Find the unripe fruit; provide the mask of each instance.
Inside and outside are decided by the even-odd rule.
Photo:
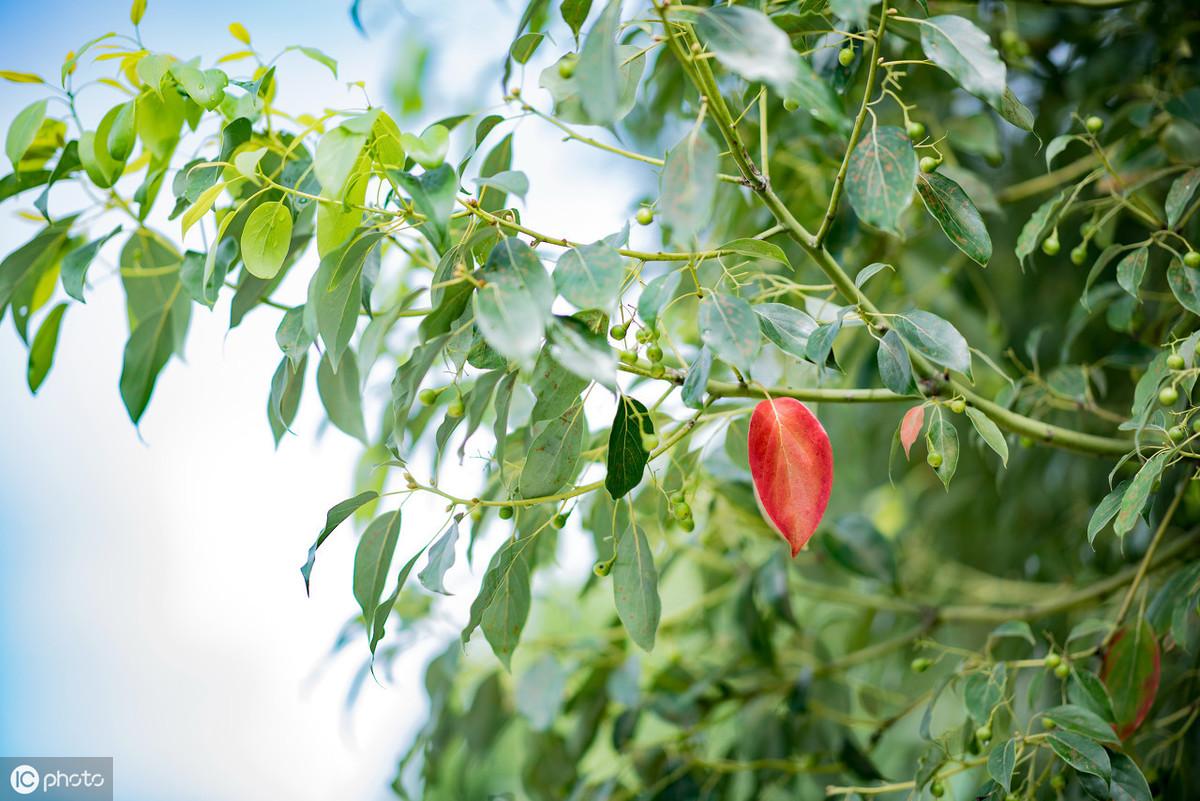
[[[663,358],[663,350],[657,345],[651,345],[646,350],[646,357],[653,363],[661,362]]]
[[[843,66],[848,66],[853,62],[855,55],[852,47],[846,47],[841,49],[838,55],[838,61]]]
[[[930,451],[927,456],[927,462],[931,467],[937,469],[943,464],[943,458],[941,454],[935,451]]]
[[[1005,46],[1010,48],[1014,47],[1020,42],[1020,38],[1017,32],[1012,29],[1006,28],[1001,32],[1000,37],[1001,43]]]
[[[623,324],[612,325],[609,333],[612,339],[617,340],[623,340],[627,333],[627,326]]]
[[[483,514],[482,507],[478,506],[475,506],[471,508],[469,515],[473,522],[479,522],[482,518]]]
[[[1042,727],[1047,730],[1051,730],[1056,727],[1056,723],[1051,719],[1047,717],[1043,717],[1041,721]]]
[[[614,559],[610,559],[596,562],[593,567],[594,574],[599,577],[605,577],[609,575],[612,569]]]
[[[1078,265],[1082,265],[1085,261],[1087,257],[1087,249],[1085,245],[1081,244],[1071,250],[1070,254],[1070,258],[1073,264]]]
[[[558,62],[558,74],[564,79],[570,79],[574,75],[577,64],[577,58],[573,55],[569,55]]]
[[[981,743],[986,743],[992,739],[992,731],[989,725],[984,725],[976,728],[975,735],[976,739]]]
[[[1026,435],[1019,437],[1019,444],[1023,447],[1028,448],[1033,446],[1034,442],[1033,438]]]
[[[1194,354],[1198,356],[1200,356],[1200,340],[1197,340],[1197,341],[1194,347]]]
[[[1091,133],[1094,134],[1098,133],[1104,126],[1104,120],[1098,116],[1093,115],[1088,117],[1085,122],[1086,129]]]
[[[649,343],[652,339],[652,334],[649,328],[640,328],[636,334],[636,340],[640,343]]]
[[[649,371],[650,376],[656,379],[663,378],[666,371],[664,366],[659,361],[651,364]]]
[[[1054,675],[1060,679],[1064,679],[1070,674],[1070,669],[1067,664],[1063,663],[1054,668]]]
[[[949,402],[949,407],[952,412],[956,414],[961,414],[965,412],[966,404],[962,399],[956,399]]]
[[[919,167],[923,173],[931,173],[936,170],[939,164],[938,159],[930,156],[920,158]]]
[[[638,353],[634,350],[623,350],[619,352],[618,357],[621,362],[630,365],[635,364],[638,360]]]
[[[454,418],[462,417],[465,411],[463,403],[461,399],[455,399],[448,404],[446,411],[447,417]]]
[[[1200,268],[1200,252],[1189,250],[1183,257],[1183,262],[1186,267],[1193,269]]]
[[[649,207],[644,206],[639,208],[635,216],[636,221],[641,225],[645,226],[651,224],[654,218],[654,211]]]
[[[1060,252],[1061,246],[1056,234],[1051,234],[1051,236],[1044,240],[1042,244],[1042,249],[1045,254],[1052,256],[1056,255]]]
[[[514,515],[514,509],[510,506],[501,506],[498,511],[498,517],[504,520],[511,519]]]
[[[1182,425],[1175,425],[1168,429],[1168,435],[1171,441],[1177,443],[1185,439],[1187,435],[1186,428]]]
[[[421,389],[418,395],[418,399],[421,404],[427,406],[433,405],[437,400],[440,394],[440,391],[432,388]]]
[[[1053,669],[1059,666],[1062,662],[1061,657],[1056,653],[1050,652],[1044,659],[1044,663],[1047,668]]]
[[[650,452],[657,448],[659,441],[658,437],[653,434],[642,434],[641,439],[642,446],[645,451]]]
[[[940,781],[934,781],[930,786],[930,794],[935,797],[942,797],[945,791],[944,786]]]
[[[910,138],[915,141],[918,141],[924,138],[926,132],[926,128],[924,124],[916,121],[908,122],[907,129],[907,133]]]
[[[695,521],[690,517],[684,520],[678,522],[684,531],[689,532],[693,531],[695,527]]]
[[[1164,386],[1159,392],[1158,398],[1160,403],[1164,406],[1171,406],[1175,404],[1179,397],[1177,389],[1172,386]]]
[[[933,664],[929,658],[915,658],[910,664],[910,667],[914,672],[921,673],[925,672]]]
[[[1050,781],[1051,787],[1056,791],[1062,791],[1066,785],[1066,779],[1060,774],[1055,774]]]
[[[1172,353],[1167,358],[1166,363],[1167,367],[1173,370],[1180,370],[1184,368],[1185,364],[1183,357],[1176,353]]]
[[[567,515],[563,514],[557,514],[552,520],[552,526],[556,529],[563,529],[567,521]]]
[[[1195,419],[1192,424],[1192,429],[1194,433],[1200,433],[1200,418]]]
[[[673,505],[681,504],[686,503],[686,497],[685,492],[679,491],[674,493],[670,496],[670,500]]]
[[[786,111],[791,112],[798,110],[799,106],[799,102],[791,98],[783,100],[783,107]]]

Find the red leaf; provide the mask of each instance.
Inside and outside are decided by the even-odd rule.
[[[1152,627],[1143,619],[1139,619],[1136,624],[1120,628],[1103,659],[1101,678],[1112,698],[1116,722],[1114,728],[1118,736],[1123,739],[1133,733],[1143,722],[1153,705],[1160,682],[1160,650]]]
[[[919,436],[924,424],[925,412],[925,407],[923,403],[910,409],[905,414],[900,425],[900,440],[905,452],[906,459],[910,458],[911,447]]]
[[[755,408],[750,422],[748,445],[749,463],[757,500],[765,518],[790,543],[793,557],[800,551],[816,529],[825,511],[831,492],[833,477],[832,449],[826,432],[815,416],[799,401],[789,398],[761,401]]]

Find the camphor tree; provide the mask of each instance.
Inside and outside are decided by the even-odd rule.
[[[231,327],[250,313],[278,318],[279,367],[267,382],[267,420],[276,441],[289,434],[304,394],[365,449],[352,498],[333,505],[301,571],[307,584],[324,541],[360,530],[350,587],[362,613],[347,629],[376,673],[428,628],[447,574],[476,564],[483,580],[464,631],[425,670],[430,717],[397,766],[396,794],[421,799],[765,799],[843,797],[1195,799],[1199,752],[1200,414],[1191,399],[1200,370],[1200,89],[1194,0],[993,2],[830,0],[712,3],[531,0],[497,73],[496,105],[407,132],[383,108],[282,109],[273,102],[289,61],[258,52],[244,27],[231,25],[238,52],[188,59],[156,51],[137,29],[146,3],[133,4],[133,31],[79,45],[55,76],[2,72],[34,101],[10,123],[0,197],[37,229],[0,264],[0,301],[29,350],[29,388],[48,379],[60,327],[110,252],[126,294],[130,327],[118,391],[136,424],[165,366],[183,351],[190,317],[229,303]],[[546,125],[570,148],[597,148],[658,188],[622,211],[631,224],[591,243],[522,215],[529,179],[513,161],[514,136]],[[76,113],[84,89],[116,101],[99,120]],[[406,500],[434,494],[444,519],[404,516]],[[58,197],[70,182],[92,200],[69,210]],[[594,576],[559,567],[594,552]],[[296,51],[338,70],[319,49]]]

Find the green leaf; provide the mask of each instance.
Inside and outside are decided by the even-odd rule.
[[[1111,766],[1111,777],[1108,789],[1100,788],[1102,793],[1107,792],[1106,798],[1111,798],[1111,801],[1153,801],[1153,797],[1145,777],[1135,762],[1127,755],[1112,751],[1109,755]],[[1092,777],[1084,775],[1080,777],[1086,788],[1091,783],[1083,781]],[[1097,779],[1094,783],[1099,784],[1101,780]]]
[[[326,356],[333,370],[341,370],[341,361],[357,327],[359,309],[362,302],[362,283],[363,271],[367,258],[383,237],[382,231],[360,234],[322,259],[310,282],[305,308],[314,315],[317,330],[326,349]]]
[[[968,406],[965,411],[976,431],[984,442],[996,453],[1000,456],[1003,465],[1007,468],[1008,450],[1007,441],[998,426],[986,415],[972,406]]]
[[[1004,662],[999,662],[989,670],[971,673],[967,678],[964,687],[964,701],[967,711],[978,725],[984,725],[990,720],[994,709],[1003,700],[1007,679],[1007,671]]]
[[[107,234],[86,244],[67,254],[63,259],[61,269],[61,279],[64,291],[71,297],[81,302],[85,302],[83,292],[87,270],[103,245],[116,235],[123,229],[118,225]]]
[[[1138,617],[1136,621],[1120,629],[1112,639],[1104,656],[1101,679],[1111,695],[1117,735],[1123,739],[1128,737],[1139,728],[1149,712],[1157,694],[1160,678],[1160,653],[1155,633],[1144,617]]]
[[[609,345],[605,335],[594,333],[583,321],[570,317],[555,317],[547,331],[550,353],[557,362],[572,373],[585,381],[594,381],[612,391],[616,391],[616,360],[614,351]]]
[[[304,325],[304,317],[305,311],[303,305],[288,310],[283,316],[276,331],[276,342],[280,349],[295,366],[304,357],[314,341],[310,331]]]
[[[854,281],[856,287],[861,288],[869,280],[884,269],[895,269],[890,264],[875,262],[866,266],[856,274]]]
[[[305,564],[300,568],[305,584],[306,594],[309,594],[311,573],[315,563],[316,553],[318,549],[334,530],[345,520],[359,508],[379,497],[378,493],[374,491],[366,491],[346,500],[340,502],[329,509],[326,516],[326,522],[310,549]]]
[[[67,308],[68,303],[60,303],[49,312],[43,321],[30,347],[27,372],[27,381],[31,392],[36,394],[52,366],[63,316]]]
[[[551,308],[555,294],[552,280],[531,248],[516,236],[499,241],[492,250],[482,273],[487,285],[475,291],[472,300],[477,324],[488,344],[504,357],[523,362],[528,361],[538,352],[545,329],[552,317]]]
[[[782,93],[795,75],[799,54],[793,49],[788,35],[760,11],[745,6],[723,5],[701,10],[695,24],[695,30],[703,42],[722,64],[748,81],[768,83]]]
[[[681,273],[672,270],[649,281],[643,289],[638,300],[638,315],[647,326],[653,329],[656,325],[659,316],[668,303],[673,299],[681,279]]]
[[[482,626],[485,635],[494,652],[507,669],[510,665],[511,658],[527,620],[530,606],[530,568],[525,551],[531,540],[527,538],[507,540],[495,553],[484,575],[480,591],[471,607],[469,620],[461,635],[462,643],[466,643],[475,629]]]
[[[591,78],[586,78],[582,66],[578,66],[570,78],[563,78],[558,68],[564,59],[573,59],[575,54],[565,54],[559,61],[545,68],[539,76],[539,85],[549,91],[554,99],[554,116],[566,123],[597,125],[609,124],[601,120],[594,119],[584,107],[582,96],[591,82]],[[638,85],[645,68],[646,60],[640,47],[632,45],[617,45],[619,84],[619,98],[614,118],[618,120],[629,114],[636,104]]]
[[[293,228],[292,215],[282,202],[267,202],[256,207],[246,221],[240,241],[243,260],[247,271],[258,278],[272,279],[280,272],[290,247]]]
[[[882,535],[867,516],[855,513],[840,517],[831,529],[818,539],[822,547],[833,561],[847,570],[860,576],[893,585],[897,582],[897,567],[892,543]]]
[[[991,750],[988,760],[988,772],[991,778],[1007,792],[1012,790],[1012,779],[1015,768],[1017,739],[1010,739],[1001,746],[995,747]]]
[[[616,559],[612,569],[612,579],[615,604],[618,616],[634,643],[647,653],[653,649],[661,613],[661,602],[658,592],[658,577],[645,531],[630,520],[620,533],[616,546]]]
[[[963,89],[999,109],[1003,102],[1006,88],[1006,67],[985,33],[967,19],[953,15],[942,15],[928,18],[919,25],[922,48],[929,60],[952,76]]]
[[[889,232],[898,233],[900,218],[911,202],[918,169],[917,159],[910,141],[904,131],[894,126],[881,126],[868,132],[856,146],[851,156],[845,180],[845,190],[854,210],[864,222]]]
[[[530,32],[518,37],[512,44],[510,48],[510,55],[512,60],[520,64],[526,64],[532,57],[546,36],[541,33]]]
[[[1168,192],[1165,202],[1165,208],[1167,219],[1167,227],[1173,229],[1178,223],[1200,184],[1200,167],[1192,169],[1175,179]]]
[[[1019,262],[1023,265],[1027,257],[1035,251],[1051,226],[1051,219],[1055,218],[1067,198],[1067,192],[1064,190],[1043,202],[1024,225],[1018,237],[1015,249]]]
[[[577,402],[559,416],[547,422],[531,443],[518,483],[518,490],[521,498],[534,498],[552,495],[571,482],[578,468],[586,422],[582,404]]]
[[[1143,280],[1148,262],[1149,252],[1149,247],[1142,247],[1136,249],[1124,256],[1118,264],[1116,270],[1118,284],[1129,294],[1135,298],[1138,296],[1138,291]]]
[[[382,514],[370,523],[360,539],[355,553],[353,569],[353,596],[360,606],[371,642],[378,642],[374,636],[376,615],[386,584],[390,567],[398,542],[401,525],[400,509]]]
[[[759,260],[772,261],[790,266],[785,252],[778,246],[762,240],[742,238],[730,241],[720,246],[719,250],[731,252]]]
[[[702,342],[713,351],[716,356],[732,366],[748,372],[761,346],[761,337],[758,318],[749,303],[737,296],[713,292],[708,292],[700,302],[698,322]]]
[[[545,653],[531,666],[523,671],[518,679],[515,696],[516,709],[524,716],[535,731],[545,731],[550,729],[558,716],[562,703],[568,675],[555,656],[551,653]]]
[[[937,221],[945,234],[963,253],[982,266],[986,266],[992,254],[992,243],[986,227],[978,211],[970,199],[958,184],[939,173],[919,174],[917,189],[928,211]]]
[[[580,378],[557,362],[547,348],[543,349],[538,355],[529,384],[536,401],[530,416],[530,422],[535,423],[557,417],[575,404],[588,383],[587,379]]]
[[[202,70],[190,63],[177,62],[170,67],[170,73],[189,97],[205,110],[213,110],[224,100],[228,77],[224,72],[218,69]]]
[[[42,99],[27,106],[14,117],[8,129],[5,144],[6,154],[14,167],[14,171],[19,171],[21,159],[32,144],[46,115],[48,100]]]
[[[123,162],[127,160],[132,151],[136,141],[135,124],[136,103],[131,101],[120,105],[107,134],[106,146],[110,156],[116,161]]]
[[[444,125],[434,124],[429,127],[419,136],[407,133],[403,133],[400,138],[400,144],[407,155],[427,170],[434,170],[443,164],[449,145],[449,131]]]
[[[622,77],[619,70],[620,64],[616,39],[619,31],[621,10],[621,0],[610,0],[587,34],[578,62],[576,79],[583,108],[593,124],[608,124],[620,119],[621,91]]]
[[[681,398],[686,406],[695,409],[703,408],[713,361],[712,351],[707,347],[702,347],[696,359],[689,368],[682,386]]]
[[[565,299],[580,309],[611,309],[618,299],[624,276],[624,267],[620,253],[603,240],[568,250],[559,257],[553,278],[558,291]]]
[[[427,218],[418,228],[440,253],[445,253],[449,246],[448,225],[458,187],[458,179],[454,170],[448,163],[417,176],[395,170],[389,173],[411,197],[416,210]]]
[[[661,223],[669,230],[672,241],[689,245],[710,221],[717,183],[719,150],[712,139],[700,128],[694,128],[668,153],[661,175],[659,205]]]
[[[367,133],[354,130],[344,124],[326,132],[318,142],[313,162],[313,171],[321,187],[321,194],[329,199],[340,200],[346,188],[347,182],[360,156],[368,138]]]
[[[1107,494],[1094,511],[1088,523],[1087,534],[1089,544],[1093,543],[1096,536],[1107,524],[1115,518],[1121,506],[1121,502],[1128,488],[1129,481],[1123,481],[1114,489]]]
[[[119,386],[123,402],[131,419],[135,424],[139,422],[148,404],[159,374],[177,347],[175,321],[187,313],[188,301],[182,294],[180,285],[176,283],[173,293],[162,306],[138,320],[125,346]]]
[[[968,375],[971,371],[971,360],[969,347],[964,337],[947,321],[931,313],[919,309],[893,318],[893,326],[903,339],[916,351],[938,365]]]
[[[1168,460],[1172,454],[1168,451],[1162,451],[1153,456],[1143,464],[1129,485],[1122,499],[1120,507],[1113,525],[1114,531],[1118,537],[1123,537],[1133,529],[1140,517],[1154,485],[1158,480]]]
[[[868,27],[869,11],[875,0],[830,0],[830,10],[838,17],[860,28]]]
[[[560,14],[563,20],[571,29],[577,42],[582,27],[588,16],[592,6],[592,0],[562,0],[560,7]]]
[[[1167,270],[1167,280],[1174,296],[1185,309],[1193,314],[1200,315],[1200,270],[1188,268],[1178,259],[1173,259]]]
[[[1032,646],[1036,646],[1036,641],[1031,628],[1029,624],[1025,621],[1013,620],[998,625],[989,635],[989,640],[1008,638],[1025,640]]]
[[[273,375],[268,400],[268,421],[277,447],[284,433],[289,431],[297,413],[302,393],[307,364],[307,356],[303,355],[297,364],[286,358],[282,359]]]
[[[338,66],[336,60],[324,53],[319,49],[307,46],[290,46],[287,50],[297,50],[310,59],[317,62],[329,69],[335,79],[338,77]]]
[[[404,586],[416,562],[426,548],[422,547],[400,570],[392,593],[380,602],[376,609],[373,621],[368,626],[370,651],[373,659],[378,643],[382,640],[385,633],[385,625]]]
[[[481,188],[488,187],[496,190],[504,195],[509,194],[515,195],[523,201],[529,189],[529,180],[524,172],[512,170],[504,170],[488,176],[477,178],[474,183]]]
[[[456,546],[459,535],[458,521],[454,521],[447,530],[429,549],[429,554],[426,567],[419,572],[418,579],[423,586],[431,591],[444,595],[452,595],[444,587],[444,577],[447,571],[453,566],[456,556]]]
[[[889,329],[880,340],[877,353],[877,363],[881,379],[885,387],[898,394],[909,394],[913,389],[912,370],[909,355],[899,334],[893,329]]]
[[[1111,766],[1108,754],[1103,747],[1085,737],[1070,731],[1051,731],[1048,736],[1048,740],[1055,753],[1065,762],[1080,772],[1099,776],[1107,782],[1111,775]]]
[[[767,339],[786,353],[800,359],[807,359],[807,347],[809,338],[818,327],[816,321],[805,312],[785,304],[777,303],[761,303],[752,306],[753,311],[758,315],[760,330]]]
[[[611,497],[616,501],[635,488],[642,480],[648,457],[643,438],[654,433],[653,420],[643,403],[629,396],[621,395],[618,400],[616,413],[610,432],[607,455],[605,487]]]
[[[1088,709],[1108,723],[1116,723],[1116,718],[1112,701],[1106,688],[1101,679],[1094,673],[1076,664],[1072,664],[1070,678],[1068,684],[1068,700],[1073,704]]]
[[[1059,729],[1065,730],[1099,742],[1116,744],[1118,742],[1112,727],[1090,710],[1074,705],[1062,705],[1046,711],[1041,716],[1054,722]]]
[[[353,350],[347,350],[336,373],[332,366],[328,352],[322,357],[317,373],[317,386],[319,395],[331,422],[334,426],[367,445],[367,438],[363,416],[359,374]]]
[[[930,421],[926,433],[927,447],[932,451],[939,453],[942,457],[942,462],[939,467],[935,468],[935,472],[947,490],[956,470],[959,456],[959,442],[956,429],[952,423],[947,421],[939,409]]]

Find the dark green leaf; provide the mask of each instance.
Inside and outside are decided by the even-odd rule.
[[[1007,442],[1002,431],[989,417],[971,405],[966,408],[966,413],[976,431],[984,442],[996,453],[1001,457],[1002,463],[1006,468],[1009,453]]]
[[[319,395],[328,415],[330,422],[342,431],[366,444],[367,437],[363,415],[360,378],[355,356],[353,350],[346,350],[339,369],[335,372],[326,353],[322,358],[317,373],[317,386]]]
[[[938,365],[970,376],[971,359],[969,348],[965,339],[954,326],[945,320],[931,313],[919,309],[893,318],[893,325],[903,339],[916,351]]]
[[[327,513],[325,525],[319,533],[315,541],[309,550],[306,562],[300,569],[305,583],[306,595],[309,590],[311,573],[315,560],[317,550],[334,530],[346,519],[358,509],[379,497],[378,493],[374,491],[366,491],[346,500],[340,502],[329,509]]]
[[[866,516],[859,514],[850,514],[839,519],[833,527],[817,540],[828,554],[840,566],[858,575],[892,585],[897,581],[897,568],[892,543],[883,536]]]
[[[881,379],[885,387],[898,394],[909,394],[913,387],[911,363],[902,339],[894,329],[889,329],[880,340],[877,353],[877,362]]]
[[[1041,716],[1054,722],[1059,729],[1065,730],[1102,743],[1118,743],[1112,727],[1090,710],[1074,705],[1064,705],[1047,710]]]
[[[1103,747],[1091,740],[1074,732],[1061,730],[1049,732],[1048,740],[1053,750],[1062,760],[1080,772],[1099,776],[1107,781],[1111,775],[1111,766],[1108,754]]]
[[[390,173],[400,186],[410,194],[416,210],[425,216],[426,220],[418,229],[425,235],[440,253],[444,253],[449,245],[448,224],[458,186],[457,174],[450,165],[444,164],[434,169],[427,170],[418,176],[396,171]]]
[[[1129,481],[1124,481],[1106,495],[1094,511],[1088,523],[1087,534],[1089,544],[1093,543],[1096,535],[1111,521],[1115,518],[1120,508],[1122,500],[1128,488]]]
[[[807,346],[809,338],[817,328],[817,322],[805,312],[785,304],[777,303],[763,303],[752,306],[753,311],[758,315],[760,328],[763,335],[783,351],[800,359],[807,359]]]
[[[1125,255],[1117,265],[1117,282],[1127,293],[1136,298],[1145,273],[1148,261],[1149,247],[1141,247]]]
[[[1011,791],[1013,773],[1015,769],[1017,740],[1011,738],[1001,746],[994,747],[988,757],[988,772],[992,779],[1007,792]]]
[[[43,321],[30,347],[27,371],[27,381],[31,392],[36,393],[45,379],[52,366],[57,344],[61,323],[68,304],[60,303],[49,312]]]
[[[910,204],[918,171],[917,159],[910,141],[904,131],[893,126],[882,126],[868,132],[857,145],[851,156],[845,182],[846,193],[855,211],[864,222],[890,232],[897,232],[901,216]]]
[[[524,627],[530,609],[530,568],[525,551],[531,539],[508,539],[495,553],[484,576],[479,594],[472,604],[469,621],[461,636],[462,642],[466,643],[475,629],[482,626],[485,635],[495,654],[507,668]]]
[[[939,453],[942,457],[942,463],[934,470],[947,489],[956,471],[959,455],[959,441],[956,429],[952,423],[945,419],[939,408],[930,421],[926,433],[927,446],[930,451]]]
[[[378,516],[367,528],[360,539],[355,555],[353,570],[353,595],[362,610],[365,624],[372,643],[378,642],[378,638],[374,637],[377,610],[382,597],[391,564],[398,542],[401,524],[401,512],[397,510]]]
[[[547,422],[531,443],[518,483],[519,495],[524,498],[534,498],[552,495],[572,481],[578,468],[586,422],[582,404],[577,403],[566,410],[558,417]]]
[[[1193,168],[1179,177],[1172,183],[1165,202],[1168,228],[1175,228],[1200,184],[1200,168]]]
[[[1193,314],[1200,315],[1200,270],[1187,268],[1179,259],[1173,259],[1167,270],[1168,283],[1175,297],[1184,308]]]
[[[922,46],[927,57],[936,65],[952,76],[962,88],[999,109],[1003,102],[1006,88],[1006,67],[984,32],[967,19],[952,15],[928,17],[919,27]]]
[[[1153,455],[1139,470],[1128,486],[1115,519],[1113,527],[1118,537],[1123,537],[1133,529],[1140,517],[1154,485],[1158,480],[1171,454],[1168,450]]]
[[[919,174],[917,189],[928,211],[938,222],[946,236],[964,253],[980,265],[986,266],[992,254],[992,243],[986,227],[978,211],[970,199],[958,184],[939,173]]]
[[[285,431],[289,431],[297,412],[303,389],[307,362],[307,356],[303,354],[299,362],[293,363],[286,357],[281,361],[273,375],[268,402],[268,421],[277,447]]]
[[[653,422],[645,406],[640,401],[622,394],[618,400],[617,408],[610,432],[607,456],[607,473],[604,485],[614,501],[624,496],[641,482],[648,457],[648,453],[643,443],[643,437],[653,434]]]

